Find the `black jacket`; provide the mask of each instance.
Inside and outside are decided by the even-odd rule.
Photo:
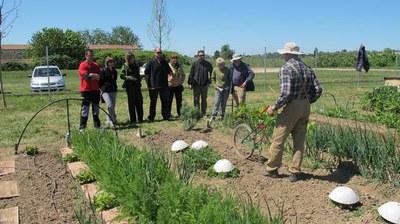
[[[102,73],[100,75],[99,85],[102,92],[116,92],[117,90],[117,81],[118,75],[117,77],[117,72],[114,67],[111,70],[107,68],[103,68],[102,71]]]
[[[189,85],[198,86],[203,86],[207,85],[211,83],[211,76],[213,68],[210,62],[203,60],[205,61],[198,61],[200,60],[193,62],[188,79],[188,83]]]
[[[168,87],[168,74],[172,73],[172,71],[168,63],[165,59],[161,59],[160,63],[154,58],[146,64],[145,72],[145,78],[149,89],[159,88],[163,88]]]
[[[359,49],[358,56],[356,63],[356,70],[360,72],[362,72],[361,71],[363,67],[365,71],[368,72],[370,67],[366,51],[365,50],[365,46],[361,45]]]

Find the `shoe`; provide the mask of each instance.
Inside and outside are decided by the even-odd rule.
[[[294,173],[289,176],[289,181],[291,182],[295,182],[299,180],[300,178],[300,173]]]
[[[264,169],[262,169],[261,172],[262,175],[265,176],[273,178],[277,178],[279,175],[278,170],[268,171]]]
[[[206,123],[207,128],[211,128],[211,121],[209,120],[207,120]]]

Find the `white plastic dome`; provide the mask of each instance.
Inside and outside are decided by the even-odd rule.
[[[395,202],[391,201],[393,202],[388,202],[380,206],[378,209],[379,214],[386,220],[392,223],[400,224],[400,204],[399,202]]]
[[[188,143],[184,142],[186,141],[180,140],[178,140],[174,142],[171,147],[171,151],[177,152],[185,149],[189,146]]]
[[[354,204],[358,202],[359,200],[358,196],[357,195],[351,188],[345,186],[341,186],[336,188],[329,194],[329,198],[333,201],[341,204],[348,205]]]
[[[200,150],[208,146],[208,142],[207,144],[206,142],[202,140],[197,140],[199,141],[196,141],[192,144],[191,149],[198,150]]]
[[[228,172],[232,171],[235,167],[229,160],[225,159],[221,159],[216,162],[214,166],[214,170],[218,173],[224,172]]]

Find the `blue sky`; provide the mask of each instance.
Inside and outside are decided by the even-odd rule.
[[[282,48],[286,42],[291,41],[298,43],[302,51],[310,54],[316,46],[321,51],[358,50],[359,44],[364,44],[367,50],[381,50],[385,48],[400,49],[400,12],[400,1],[396,0],[375,1],[369,0],[337,0],[333,1],[315,0],[292,1],[262,0],[231,1],[225,0],[204,0],[200,1],[184,0],[167,0],[167,7],[169,15],[174,24],[169,50],[174,50],[187,55],[193,55],[204,46],[207,54],[212,54],[224,44],[229,44],[236,53],[253,54],[263,54],[265,46],[268,52],[274,52]],[[34,33],[40,31],[45,27],[55,27],[77,31],[85,29],[101,28],[109,33],[114,26],[129,26],[140,39],[146,51],[154,48],[147,34],[147,27],[150,21],[152,13],[152,0],[100,0],[96,1],[60,0],[23,0],[22,4],[19,9],[19,14],[11,31],[3,40],[3,44],[23,44],[28,43]],[[7,0],[4,6],[6,10],[13,0]]]

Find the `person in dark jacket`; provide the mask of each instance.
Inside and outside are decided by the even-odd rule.
[[[199,50],[197,54],[198,60],[192,63],[188,79],[189,89],[193,89],[194,105],[196,107],[200,107],[200,97],[201,99],[201,112],[203,116],[206,116],[208,90],[208,88],[211,83],[211,75],[213,68],[210,62],[205,60],[205,54],[203,50]]]
[[[130,119],[130,123],[143,122],[143,98],[141,90],[141,79],[138,66],[136,62],[134,54],[129,51],[125,56],[125,62],[122,66],[121,71],[120,78],[124,80],[123,87],[126,91],[128,99],[128,106]]]
[[[107,56],[105,60],[105,67],[106,68],[102,69],[102,72],[100,76],[99,84],[103,100],[104,100],[107,106],[108,110],[109,116],[107,116],[107,121],[106,121],[109,126],[114,126],[115,123],[116,125],[116,118],[115,107],[117,92],[117,78],[118,78],[116,69],[114,67],[114,62],[112,58],[108,56]]]
[[[249,83],[254,77],[254,73],[249,66],[249,65],[241,61],[242,57],[238,54],[234,54],[232,59],[231,62],[233,62],[230,67],[231,74],[232,78],[233,88],[231,89],[234,101],[235,101],[237,107],[238,106],[244,104],[246,99],[246,89],[247,83]]]
[[[161,49],[157,47],[154,51],[155,57],[146,64],[145,72],[145,77],[149,91],[150,101],[150,106],[148,118],[149,122],[153,122],[155,118],[156,114],[156,106],[158,95],[160,95],[162,109],[161,113],[162,113],[163,120],[170,120],[169,101],[168,76],[172,73],[172,71],[167,61],[163,58]]]
[[[92,110],[94,126],[97,128],[100,128],[99,111],[100,93],[99,82],[101,71],[99,65],[93,61],[94,55],[94,51],[89,49],[85,52],[85,56],[86,60],[80,63],[78,71],[80,79],[80,91],[83,98],[82,105],[82,110],[79,129],[82,130],[86,128],[88,119],[89,113],[90,104],[92,104]]]

